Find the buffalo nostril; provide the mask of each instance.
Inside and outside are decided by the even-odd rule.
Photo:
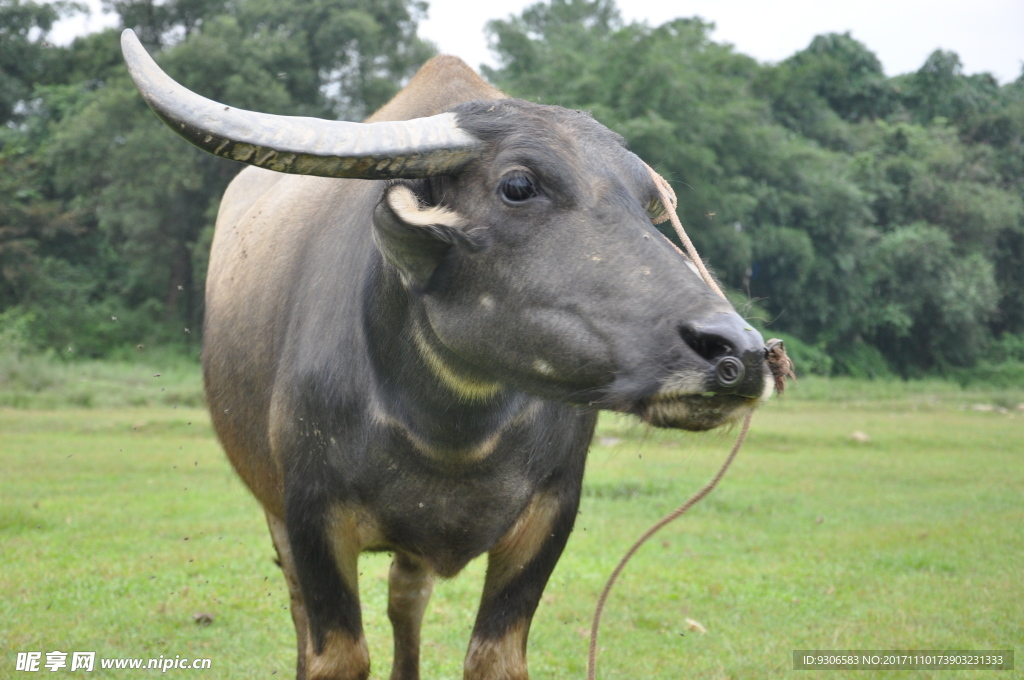
[[[716,334],[703,332],[683,325],[679,330],[680,336],[693,351],[710,363],[714,363],[720,357],[734,353],[731,344]]]
[[[745,375],[745,368],[743,362],[738,358],[731,356],[727,356],[720,359],[715,367],[715,374],[716,380],[721,387],[726,388],[730,388],[739,384],[743,379]]]

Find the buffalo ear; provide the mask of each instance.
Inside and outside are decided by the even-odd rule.
[[[374,239],[378,248],[386,260],[399,271],[405,284],[410,288],[421,289],[425,288],[432,274],[452,247],[461,247],[471,251],[478,250],[479,246],[460,215],[444,207],[423,207],[415,194],[406,184],[394,184],[387,188],[374,213]]]

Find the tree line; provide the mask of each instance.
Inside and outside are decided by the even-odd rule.
[[[514,96],[585,110],[617,132],[676,188],[682,221],[741,311],[768,333],[785,337],[805,370],[860,375],[923,375],[1024,360],[1024,75],[1002,86],[990,74],[965,74],[957,54],[937,49],[916,72],[887,78],[873,52],[848,34],[822,35],[781,64],[763,64],[709,38],[713,26],[699,18],[677,19],[658,26],[623,22],[612,0],[550,0],[487,26],[499,66],[483,71],[488,80]],[[58,17],[82,10],[71,2],[0,1],[0,339],[25,350],[103,357],[145,343],[195,348],[200,335],[206,261],[219,197],[240,166],[185,145],[149,112],[124,72],[117,28],[82,36],[66,47],[50,44],[46,36]],[[276,113],[359,120],[387,100],[436,48],[416,34],[427,3],[409,0],[110,0],[122,27],[133,27],[164,69],[190,89],[233,106]]]

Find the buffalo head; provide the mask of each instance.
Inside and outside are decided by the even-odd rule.
[[[480,400],[509,387],[565,402],[634,413],[653,425],[701,431],[734,419],[766,399],[772,387],[763,338],[701,280],[691,262],[662,237],[651,222],[662,210],[656,186],[643,162],[627,149],[623,139],[584,113],[507,98],[462,103],[439,115],[392,122],[356,123],[276,116],[233,109],[192,94],[163,74],[128,30],[122,40],[131,73],[150,106],[173,129],[198,147],[223,157],[285,173],[386,181],[373,217],[373,235],[385,267],[407,293],[410,335],[433,369],[461,400]]]

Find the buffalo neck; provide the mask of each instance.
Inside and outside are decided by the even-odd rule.
[[[390,424],[401,428],[411,441],[431,454],[456,458],[462,453],[478,450],[527,410],[538,399],[520,390],[482,378],[474,369],[463,364],[444,347],[431,328],[418,294],[404,286],[396,270],[377,257],[369,268],[363,295],[363,309],[366,344],[375,376],[377,406]]]

